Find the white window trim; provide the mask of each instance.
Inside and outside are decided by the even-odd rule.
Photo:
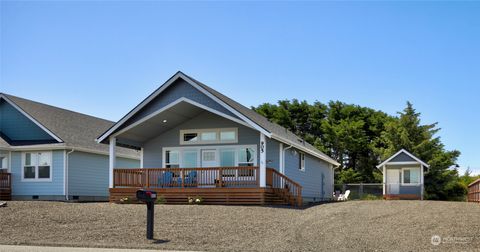
[[[238,143],[238,128],[211,128],[209,129],[188,129],[180,130],[180,145],[189,145],[210,144],[220,144]],[[225,131],[234,131],[235,133],[235,139],[233,140],[221,140],[220,137],[220,133]],[[216,140],[211,141],[201,140],[201,134],[207,132],[215,132],[216,134]],[[184,141],[184,134],[188,134],[189,133],[196,133],[198,138],[197,141],[187,142],[189,141]]]
[[[218,161],[220,167],[220,149],[235,149],[235,164],[237,167],[239,162],[238,157],[238,149],[247,148],[251,148],[255,150],[254,162],[253,166],[257,166],[258,152],[257,145],[219,145],[213,146],[208,145],[204,146],[198,146],[192,147],[194,146],[178,147],[162,147],[162,168],[166,167],[165,159],[166,151],[179,151],[179,165],[182,169],[183,165],[183,151],[197,151],[197,168],[201,167],[201,150],[204,149],[212,150],[215,149]],[[185,167],[188,168],[195,168],[193,167]]]
[[[401,185],[404,186],[417,186],[421,185],[421,181],[422,181],[421,177],[419,177],[419,183],[404,183],[404,174],[405,170],[419,170],[419,176],[421,176],[421,173],[419,168],[417,167],[408,167],[404,168],[401,168]]]
[[[29,151],[27,152],[22,152],[22,160],[21,165],[22,163],[21,170],[21,182],[52,182],[53,172],[53,158],[52,151]],[[45,153],[49,155],[50,161],[50,173],[49,171],[50,178],[38,178],[38,166],[39,168],[38,161],[35,167],[35,178],[24,178],[25,157],[25,156],[26,153],[38,154],[39,153]]]
[[[299,152],[299,171],[305,172],[305,168],[306,164],[305,166],[306,160],[305,153]],[[302,156],[303,158],[303,163],[302,160]]]

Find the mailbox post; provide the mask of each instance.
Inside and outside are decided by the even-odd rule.
[[[146,235],[147,239],[151,240],[153,239],[154,223],[154,205],[157,198],[157,194],[155,191],[141,190],[137,190],[136,195],[137,199],[141,201],[146,203],[147,207],[147,230]]]

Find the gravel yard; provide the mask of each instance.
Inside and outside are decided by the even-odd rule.
[[[146,241],[145,234],[146,207],[142,205],[122,205],[102,203],[19,202],[11,201],[6,208],[0,208],[0,244],[134,248],[176,249],[181,250],[212,250],[216,251],[237,250],[287,251],[296,250],[415,250],[435,249],[446,250],[474,250],[480,248],[480,204],[456,202],[406,201],[354,201],[321,205],[302,210],[282,208],[230,206],[156,205],[155,241]],[[431,238],[435,234],[443,238],[443,243],[436,246],[432,245]]]

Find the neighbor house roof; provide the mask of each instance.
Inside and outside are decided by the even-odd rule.
[[[176,80],[180,78],[186,81],[204,93],[212,96],[222,105],[233,112],[252,126],[268,136],[282,142],[293,146],[298,149],[306,152],[336,166],[340,165],[337,161],[333,159],[285,128],[277,124],[271,122],[266,118],[253,110],[246,107],[199,81],[179,71],[166,82],[119,121],[97,139],[98,142],[102,142],[115,132],[116,128],[117,129],[139,110],[146,105]]]
[[[402,149],[396,153],[389,158],[382,162],[381,164],[377,165],[377,168],[379,168],[386,164],[390,163],[394,158],[403,153],[405,154],[417,162],[428,168],[430,167],[429,165],[412,154],[404,149]],[[394,162],[397,163],[399,162]]]
[[[74,148],[80,150],[89,152],[108,153],[108,146],[103,145],[95,142],[96,137],[114,124],[114,122],[99,118],[64,109],[41,103],[11,95],[0,93],[0,98],[4,99],[15,107],[54,137],[60,142],[42,146],[50,146]],[[119,147],[117,153],[121,156],[125,156],[135,158],[139,158],[139,153],[135,150]],[[0,142],[0,146],[4,145],[2,141],[8,144],[3,138]]]

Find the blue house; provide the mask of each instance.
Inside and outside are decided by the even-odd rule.
[[[0,93],[0,197],[27,200],[35,199],[44,200],[103,200],[108,199],[108,179],[109,175],[108,156],[108,148],[95,142],[97,136],[113,125],[113,122],[40,103],[6,94]],[[140,166],[139,153],[135,150],[119,147],[115,157],[118,167],[130,168]]]
[[[98,137],[97,142],[109,145],[109,175],[110,201],[116,201],[125,197],[134,197],[137,188],[146,188],[155,190],[170,203],[186,203],[188,197],[202,197],[204,203],[219,204],[288,204],[299,205],[306,201],[317,201],[328,200],[332,197],[334,181],[334,169],[340,164],[288,130],[268,120],[259,114],[185,74],[179,71],[120,120]],[[115,158],[120,146],[140,151],[142,166],[138,169],[119,169],[123,166]]]

